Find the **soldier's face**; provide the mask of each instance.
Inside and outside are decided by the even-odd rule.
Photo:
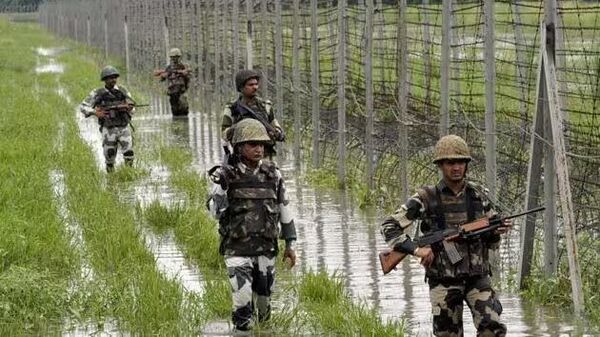
[[[467,167],[467,162],[463,160],[445,160],[438,165],[442,171],[444,179],[451,182],[459,182],[464,179]]]
[[[174,56],[170,58],[172,63],[177,64],[179,63],[180,59],[180,57],[178,56]]]
[[[106,77],[104,81],[106,86],[106,87],[111,88],[115,86],[116,85],[118,76],[109,76],[111,77]]]
[[[253,78],[254,79],[250,79],[247,81],[242,89],[242,94],[246,97],[252,97],[256,96],[256,93],[258,89],[258,80]]]
[[[241,152],[243,158],[250,162],[257,163],[264,157],[264,144],[261,142],[247,142],[242,145]]]

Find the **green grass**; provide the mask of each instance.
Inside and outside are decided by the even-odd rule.
[[[116,191],[105,187],[105,174],[100,172],[88,146],[81,139],[72,113],[75,107],[56,94],[57,74],[32,74],[36,64],[35,47],[55,47],[67,45],[72,48],[59,58],[67,70],[58,78],[76,104],[100,83],[97,79],[98,66],[77,47],[65,41],[60,42],[32,26],[7,24],[0,20],[0,34],[2,42],[0,75],[7,79],[0,86],[3,107],[0,111],[0,129],[2,136],[0,176],[2,180],[0,216],[0,257],[0,319],[2,323],[31,330],[55,320],[58,326],[63,318],[97,320],[100,325],[105,317],[115,317],[121,329],[145,334],[173,335],[195,330],[199,309],[189,302],[179,283],[166,279],[156,268],[153,257],[143,244],[135,222],[133,209],[120,201]],[[69,215],[82,227],[86,253],[95,275],[89,284],[78,279],[76,272],[79,268],[78,257],[70,245],[65,226],[58,217],[48,173],[55,167],[65,174]],[[124,169],[111,178],[114,187],[135,181],[147,173],[141,171]],[[63,149],[53,149],[60,122],[63,126]],[[74,281],[76,294],[68,295],[67,286]]]
[[[561,254],[557,276],[553,278],[544,276],[540,261],[534,264],[534,269],[531,275],[526,281],[526,288],[522,293],[524,297],[541,304],[548,306],[562,308],[571,308],[572,304],[571,287],[568,264],[565,254]],[[593,237],[585,233],[580,233],[578,239],[580,263],[586,316],[590,323],[597,328],[600,327],[600,297],[597,292],[600,287],[600,243]],[[539,257],[540,253],[535,255]]]
[[[353,301],[343,286],[343,280],[335,275],[330,277],[327,273],[323,271],[316,273],[311,271],[303,276],[298,289],[300,305],[307,314],[310,323],[315,332],[325,331],[329,334],[339,336],[404,336],[405,327],[402,321],[383,322],[377,313],[376,309],[369,308],[364,304]]]
[[[56,154],[53,148],[57,135],[56,125],[59,119],[57,115],[48,113],[54,108],[46,101],[44,89],[36,90],[36,77],[32,72],[37,63],[32,48],[47,45],[47,36],[31,26],[14,26],[0,18],[0,76],[5,79],[0,84],[0,96],[3,102],[0,108],[0,181],[0,310],[0,329],[9,325],[14,332],[40,328],[59,322],[71,305],[68,293],[68,280],[76,276],[80,260],[71,248],[65,225],[59,217],[50,180],[50,171],[57,166]]]

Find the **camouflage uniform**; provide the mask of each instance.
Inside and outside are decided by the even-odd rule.
[[[176,64],[170,64],[164,69],[167,74],[166,79],[168,82],[167,93],[170,102],[172,114],[175,116],[184,116],[189,114],[189,108],[185,94],[189,86],[190,79],[188,73],[188,67],[181,63]]]
[[[273,128],[279,131],[281,136],[277,138],[271,135],[271,142],[270,146],[266,146],[265,151],[267,156],[275,154],[274,146],[276,141],[283,141],[283,130],[276,118],[274,116],[272,108],[272,102],[269,100],[265,100],[259,97],[255,97],[249,104],[245,105],[265,120],[268,121]],[[231,127],[240,121],[246,118],[253,118],[244,108],[243,97],[241,97],[237,100],[229,103],[224,107],[222,122],[222,134],[225,142],[231,142],[231,138],[233,133]]]
[[[284,141],[285,137],[282,127],[274,116],[271,101],[255,96],[249,103],[245,103],[242,94],[237,100],[227,103],[223,111],[222,126],[223,146],[226,147],[230,144],[233,133],[232,127],[240,121],[247,118],[256,118],[247,110],[249,109],[259,116],[261,122],[268,122],[275,131],[277,133],[269,132],[270,144],[265,145],[265,152],[266,156],[271,157],[275,154],[275,141]],[[260,79],[260,75],[256,72],[252,70],[241,70],[236,75],[236,89],[240,92],[247,81],[253,78]]]
[[[121,147],[124,159],[127,164],[131,165],[134,159],[133,140],[129,125],[131,119],[131,115],[134,111],[128,112],[110,109],[111,106],[126,104],[134,104],[133,100],[126,88],[116,85],[112,88],[108,88],[104,87],[93,90],[83,101],[80,106],[80,111],[87,117],[95,114],[95,108],[99,107],[108,112],[108,116],[98,119],[103,139],[103,148],[107,169],[110,171],[114,165],[117,153],[117,146]]]
[[[224,256],[231,285],[233,302],[232,320],[237,330],[248,330],[252,328],[252,315],[256,304],[258,322],[269,319],[271,310],[270,301],[275,275],[275,261],[278,251],[277,238],[285,239],[288,246],[296,239],[296,231],[286,195],[282,175],[274,163],[264,160],[253,170],[241,162],[237,162],[234,166],[216,167],[210,171],[212,177],[219,176],[212,187],[208,205],[213,216],[219,220],[219,233],[221,237],[220,252]],[[269,140],[265,130],[265,139]],[[238,144],[234,138],[234,144]]]
[[[492,233],[484,236],[466,241],[439,243],[430,246],[434,254],[433,263],[426,270],[426,277],[429,283],[433,320],[433,331],[436,336],[463,336],[462,312],[464,300],[472,312],[474,323],[480,336],[505,336],[507,327],[498,320],[503,309],[491,285],[490,276],[489,249],[497,249],[500,238],[499,234]],[[426,186],[420,189],[397,211],[383,222],[381,230],[382,234],[390,247],[397,251],[413,255],[417,246],[407,234],[414,220],[421,220],[420,231],[424,234],[458,226],[484,216],[493,216],[494,212],[491,208],[485,189],[466,180],[463,189],[456,194],[442,180],[435,186]],[[462,258],[453,264],[447,253],[444,244],[454,246]],[[455,159],[467,159],[458,157]]]

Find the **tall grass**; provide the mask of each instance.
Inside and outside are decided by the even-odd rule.
[[[36,77],[31,73],[36,64],[33,48],[45,45],[48,36],[29,26],[13,26],[0,18],[0,75],[4,80],[0,82],[0,135],[0,213],[0,331],[23,331],[39,328],[54,321],[59,321],[71,304],[68,294],[68,280],[76,275],[79,265],[79,258],[71,249],[66,229],[59,217],[49,176],[56,163],[53,147],[57,134],[58,116],[51,113],[51,106],[45,101],[44,90],[36,90]]]

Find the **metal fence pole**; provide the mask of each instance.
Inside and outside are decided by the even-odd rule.
[[[319,59],[319,43],[318,20],[318,7],[317,0],[311,0],[311,87],[312,109],[312,123],[313,129],[312,138],[312,152],[311,150],[313,168],[318,168],[320,165],[320,102],[319,75],[320,68]]]
[[[449,108],[449,75],[450,67],[451,37],[452,0],[443,0],[443,7],[442,11],[443,15],[442,26],[441,66],[441,72],[440,76],[441,80],[441,86],[440,91],[441,95],[440,110],[440,123],[439,130],[440,136],[448,134],[450,125]]]
[[[496,195],[497,162],[496,157],[497,150],[496,119],[495,82],[496,82],[495,59],[495,36],[494,21],[495,19],[494,0],[485,0],[484,4],[485,26],[485,108],[485,132],[486,154],[486,183],[490,196],[492,200],[497,200]]]
[[[277,119],[283,124],[283,53],[282,14],[281,1],[275,1],[275,72],[275,83],[276,89],[275,112]]]
[[[301,142],[301,122],[300,99],[300,66],[299,62],[300,54],[299,19],[300,13],[299,4],[300,0],[293,0],[292,29],[292,98],[293,102],[294,126],[294,159],[297,166],[299,166],[301,162],[300,152]]]
[[[253,10],[252,5],[253,5],[251,0],[246,0],[246,6],[247,24],[246,47],[246,69],[253,69]]]
[[[408,78],[408,58],[407,25],[406,21],[407,17],[407,5],[406,0],[399,0],[399,14],[398,33],[399,37],[398,42],[398,50],[400,58],[399,69],[399,90],[398,94],[399,108],[399,136],[398,141],[400,146],[399,157],[399,167],[402,191],[400,197],[402,201],[408,199],[408,157],[407,153],[408,141],[407,128],[406,124],[408,119],[408,101],[409,97]]]
[[[262,71],[261,92],[264,97],[269,97],[269,69],[267,63],[267,43],[270,39],[267,38],[268,30],[269,26],[270,18],[267,11],[267,0],[261,0],[261,38],[260,61],[260,67]]]
[[[366,114],[367,116],[365,134],[366,170],[366,176],[368,189],[373,191],[374,185],[374,146],[373,141],[374,119],[373,74],[372,58],[373,44],[373,25],[374,5],[373,0],[366,0],[366,16],[365,20],[366,26],[366,39],[364,64],[365,80],[365,92]]]
[[[233,54],[232,75],[232,79],[235,80],[235,73],[239,70],[240,60],[240,49],[239,40],[240,42],[239,33],[239,0],[233,0],[232,3],[232,16],[231,14],[233,33],[232,42]]]
[[[128,20],[128,18],[126,14],[124,17],[123,29],[124,29],[125,51],[125,56],[126,74],[127,72],[126,79],[127,85],[129,86],[131,82],[130,83],[131,73],[130,60],[129,41]]]
[[[337,76],[337,87],[338,109],[338,179],[341,186],[345,186],[345,179],[346,169],[345,165],[346,155],[346,102],[345,91],[346,69],[346,0],[338,0],[338,37]]]

